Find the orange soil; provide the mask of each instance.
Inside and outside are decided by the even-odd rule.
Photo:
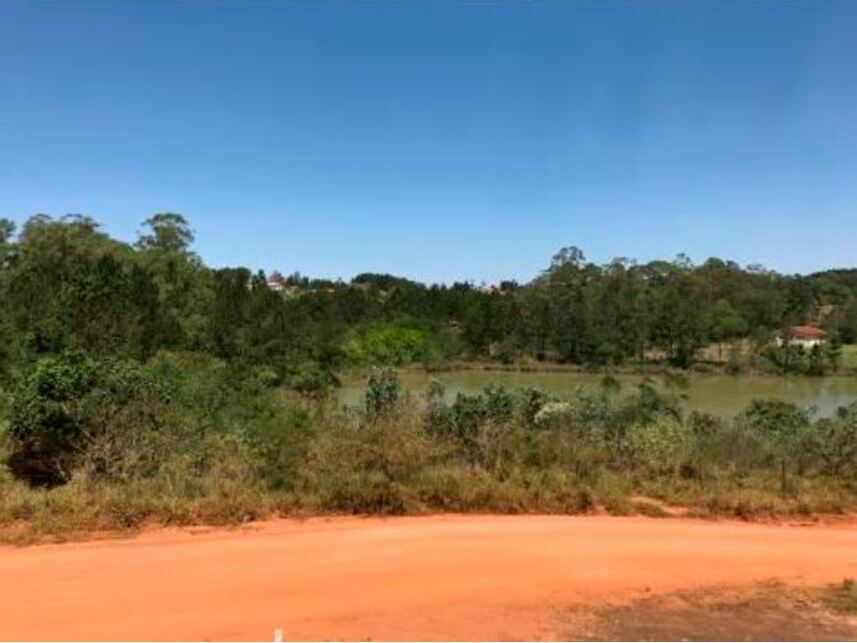
[[[242,530],[154,531],[129,540],[0,549],[0,639],[140,640],[239,639],[272,640],[274,628],[282,628],[286,639],[528,639],[561,636],[556,627],[562,608],[581,603],[594,605],[633,599],[647,592],[663,592],[726,584],[746,584],[774,578],[793,583],[825,583],[857,575],[857,525],[793,526],[632,517],[438,516],[402,518],[346,518],[273,521]]]

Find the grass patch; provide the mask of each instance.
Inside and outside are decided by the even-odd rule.
[[[842,346],[841,362],[840,365],[844,369],[857,371],[857,344],[848,344]]]
[[[829,586],[822,591],[822,599],[825,604],[835,611],[851,615],[857,615],[857,582],[852,578],[846,578],[840,583]]]

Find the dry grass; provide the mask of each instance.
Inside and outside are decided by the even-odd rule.
[[[821,593],[823,602],[829,607],[835,611],[849,615],[857,615],[857,582],[852,578],[845,578],[842,582],[823,589]]]
[[[581,415],[562,416],[545,425],[526,425],[514,418],[505,424],[486,420],[466,439],[428,424],[424,409],[406,402],[383,414],[369,417],[327,405],[315,405],[310,412],[268,416],[248,435],[244,417],[231,418],[226,428],[198,439],[193,431],[168,433],[157,451],[156,467],[119,467],[116,478],[99,477],[95,465],[76,472],[70,483],[50,490],[34,489],[17,480],[0,464],[0,541],[17,542],[81,538],[92,532],[136,530],[148,525],[238,524],[265,517],[332,513],[401,515],[435,512],[475,512],[576,514],[602,512],[619,515],[726,517],[756,520],[857,511],[857,488],[845,475],[793,474],[784,490],[776,467],[756,464],[750,442],[696,451],[675,447],[678,438],[689,439],[688,428],[662,416],[643,424],[633,420],[621,443],[592,438],[601,425],[622,418],[622,407],[601,407],[616,402],[579,400]],[[0,436],[0,462],[5,462],[10,447]]]
[[[191,498],[171,495],[155,491],[143,484],[86,486],[75,481],[67,485],[50,490],[31,489],[22,484],[4,485],[0,498],[0,541],[17,544],[50,541],[78,540],[97,532],[125,532],[138,530],[148,525],[218,525],[237,524],[277,514],[280,508],[289,506],[288,496],[278,498],[250,489],[234,489],[230,491],[214,491]]]
[[[772,583],[749,588],[737,587],[713,588],[644,598],[629,604],[610,606],[594,610],[583,608],[572,609],[565,617],[569,624],[565,627],[567,640],[608,640],[631,641],[635,640],[688,641],[851,641],[857,637],[857,627],[847,616],[830,612],[825,600],[819,600],[818,592]]]

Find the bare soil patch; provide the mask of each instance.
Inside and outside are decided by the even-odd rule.
[[[238,530],[210,530],[200,533],[172,529],[145,533],[133,539],[0,549],[0,639],[39,640],[272,640],[274,628],[282,628],[286,639],[480,640],[563,639],[572,631],[567,617],[573,606],[596,615],[647,596],[665,596],[725,587],[751,587],[773,580],[797,588],[815,587],[857,576],[857,526],[851,523],[810,526],[767,525],[677,518],[445,515],[397,518],[345,518],[273,521]],[[698,616],[714,608],[686,598],[683,608]],[[689,638],[678,619],[672,623],[681,636],[656,638]],[[652,602],[636,609],[660,607]]]
[[[571,609],[566,634],[568,639],[592,641],[857,641],[857,620],[845,613],[830,609],[823,599],[825,590],[789,587],[778,583],[767,583],[759,586],[705,589],[644,598],[625,605],[612,606],[593,610],[589,605]]]

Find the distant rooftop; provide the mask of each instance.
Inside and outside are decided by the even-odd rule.
[[[810,325],[800,325],[791,327],[791,332],[794,339],[808,340],[817,339],[822,339],[826,334],[824,330],[816,326]]]

